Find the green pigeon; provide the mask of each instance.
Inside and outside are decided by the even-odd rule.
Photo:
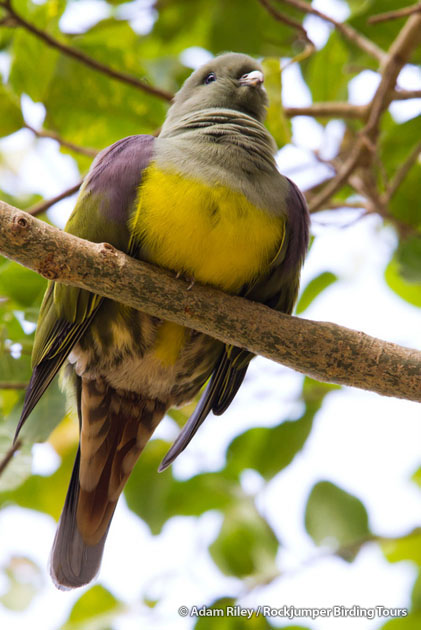
[[[229,53],[218,56],[192,73],[175,96],[159,136],[135,135],[122,139],[101,152],[94,161],[81,190],[65,231],[94,242],[107,242],[131,256],[165,268],[190,279],[262,303],[283,313],[291,313],[297,296],[300,271],[307,248],[309,219],[305,201],[295,184],[278,172],[275,160],[276,144],[263,124],[267,103],[262,66],[245,54]],[[253,354],[187,328],[157,319],[120,303],[77,288],[50,282],[42,303],[33,350],[33,372],[16,434],[60,368],[65,365],[75,389],[80,428],[80,442],[71,479],[52,549],[50,569],[55,584],[62,589],[79,587],[91,581],[98,571],[109,526],[121,492],[143,448],[168,409],[191,401],[209,379],[197,406],[159,468],[163,471],[186,447],[210,411],[219,416],[229,407],[243,380]]]

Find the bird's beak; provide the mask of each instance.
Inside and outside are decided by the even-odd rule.
[[[240,85],[244,85],[249,86],[258,87],[262,85],[264,81],[264,76],[262,72],[258,70],[256,70],[244,75],[240,79]]]

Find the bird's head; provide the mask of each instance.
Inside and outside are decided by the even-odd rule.
[[[267,96],[263,86],[264,77],[261,65],[254,59],[244,54],[234,53],[226,53],[215,58],[192,73],[175,96],[169,115],[172,119],[179,118],[191,112],[211,108],[224,108],[239,111],[249,115],[262,122],[265,116],[267,104]]]

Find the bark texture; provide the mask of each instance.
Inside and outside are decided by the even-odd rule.
[[[421,352],[384,341],[332,323],[312,321],[278,313],[267,307],[241,298],[227,295],[212,288],[196,285],[189,289],[187,283],[163,270],[133,259],[106,243],[95,244],[65,233],[12,206],[0,201],[0,253],[50,279],[89,290],[108,298],[114,299],[154,316],[181,324],[266,357],[308,375],[317,380],[357,387],[384,395],[421,402]]]

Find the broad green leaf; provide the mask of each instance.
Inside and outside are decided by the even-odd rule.
[[[395,253],[399,267],[400,274],[405,281],[407,282],[421,285],[421,237],[412,237],[401,241]]]
[[[48,439],[49,436],[58,423],[63,419],[66,409],[66,397],[60,389],[56,378],[49,386],[25,423],[20,434],[21,439],[27,444],[31,444],[35,442],[42,442]],[[19,409],[17,415],[20,415],[21,409]]]
[[[409,560],[421,567],[421,528],[416,528],[407,535],[400,538],[392,539],[388,539],[382,542],[381,545],[383,552],[388,561],[392,563],[399,562],[403,560]]]
[[[49,84],[52,79],[59,55],[57,51],[52,48],[47,46],[39,39],[24,29],[19,29],[14,39],[11,54],[12,61],[9,79],[10,84],[16,93],[20,95],[24,93],[28,94],[34,102],[43,101],[47,92]]]
[[[7,580],[7,589],[0,597],[0,603],[6,608],[15,612],[22,612],[28,608],[39,591],[42,585],[42,575],[39,568],[30,558],[13,556],[10,560],[8,566],[3,568],[5,576]]]
[[[0,493],[11,490],[18,487],[22,482],[30,476],[32,459],[30,445],[23,445],[13,456],[0,476]],[[0,425],[0,462],[11,452],[13,444],[14,427],[9,423],[2,422]]]
[[[31,509],[51,515],[57,522],[64,504],[66,490],[70,481],[71,474],[75,457],[74,449],[68,448],[58,469],[51,476],[35,475],[31,476],[12,492],[7,489],[0,491],[0,507],[11,503],[27,509]]]
[[[258,512],[252,500],[245,498],[225,511],[223,524],[216,540],[210,545],[209,550],[214,561],[224,574],[244,578],[248,576],[264,581],[275,577],[278,573],[275,560],[279,545],[277,538],[267,522]]]
[[[154,534],[158,534],[166,520],[176,515],[197,516],[207,511],[215,509],[222,510],[233,501],[240,488],[221,473],[208,473],[197,475],[185,481],[178,481],[173,478],[171,468],[161,473],[157,472],[158,467],[170,445],[160,440],[153,440],[147,445],[130,478],[125,489],[125,495],[129,508],[145,520]]]
[[[420,570],[417,578],[414,584],[411,595],[411,612],[421,613],[421,570]]]
[[[312,94],[314,102],[322,102],[340,100],[346,100],[346,89],[348,81],[353,77],[347,73],[347,62],[349,57],[348,50],[341,37],[336,31],[332,31],[330,36],[325,46],[310,57],[308,61],[303,64],[303,69],[304,77]]]
[[[306,408],[300,419],[292,421],[286,421],[275,427],[267,428],[252,428],[235,438],[227,448],[227,472],[232,475],[237,476],[246,468],[256,469],[265,479],[269,480],[281,470],[290,464],[297,453],[302,449],[311,430],[315,414],[319,410],[325,395],[338,387],[319,383],[310,379],[306,379],[303,389],[303,395]]]
[[[34,272],[14,262],[10,261],[7,265],[3,266],[0,276],[0,293],[8,296],[15,301],[18,306],[23,307],[27,307],[40,304],[44,292],[47,284],[46,280]]]
[[[389,620],[385,624],[381,626],[380,630],[418,630],[421,626],[421,613],[415,613],[407,616],[403,616],[399,618]]]
[[[305,526],[307,531],[312,538],[316,545],[328,545],[335,548],[350,546],[363,540],[370,535],[367,511],[360,500],[328,481],[317,482],[313,488],[308,499],[305,512]],[[344,559],[352,560],[358,552],[351,549],[341,555]]]
[[[104,630],[110,627],[113,620],[123,609],[123,604],[109,591],[100,585],[95,585],[88,590],[77,600],[72,609],[68,619],[62,628],[62,630],[95,630]]]
[[[403,123],[398,123],[393,119],[391,115],[386,113],[383,119],[380,136],[381,161],[388,177],[392,178],[395,173],[407,159],[415,147],[419,144],[421,136],[421,116],[415,117]]]
[[[153,534],[158,534],[169,516],[167,505],[169,495],[174,482],[171,468],[167,469],[163,473],[158,473],[158,466],[171,445],[161,440],[152,440],[146,447],[135,467],[129,479],[124,491],[128,506],[132,510],[148,524]]]
[[[31,373],[30,358],[28,355],[21,355],[18,359],[11,356],[9,348],[2,348],[0,344],[0,382],[4,381],[12,383],[29,383]]]
[[[404,300],[417,307],[421,307],[421,284],[416,284],[405,281],[400,274],[399,266],[395,257],[393,257],[385,270],[385,278],[386,282],[391,289]]]
[[[421,467],[415,471],[411,477],[411,479],[415,484],[416,482],[417,486],[421,488]]]
[[[316,298],[328,287],[339,279],[336,275],[330,272],[323,272],[311,280],[306,286],[302,292],[295,310],[297,315],[306,310],[314,300]]]
[[[44,100],[47,110],[45,127],[56,131],[65,138],[79,145],[101,149],[121,138],[133,134],[153,132],[162,124],[167,106],[161,100],[122,82],[113,80],[101,73],[91,69],[70,58],[61,56],[55,69],[54,79],[50,84]],[[132,75],[147,82],[149,78],[141,60],[140,39],[126,22],[112,19],[102,21],[87,32],[73,38],[72,45],[84,53],[109,66]],[[77,161],[87,167],[90,162],[88,157]]]
[[[266,124],[277,144],[279,148],[291,142],[291,124],[285,115],[283,107],[282,96],[282,86],[281,63],[279,58],[268,58],[263,61],[263,66],[265,78],[265,86],[268,96],[269,102],[269,106],[267,110]]]
[[[418,231],[421,229],[421,214],[419,211],[419,183],[421,180],[421,164],[415,163],[412,167],[402,183],[392,198],[389,204],[389,212],[400,221],[414,228]]]
[[[0,136],[6,136],[13,133],[18,130],[23,126],[23,118],[18,99],[8,88],[0,83]]]

